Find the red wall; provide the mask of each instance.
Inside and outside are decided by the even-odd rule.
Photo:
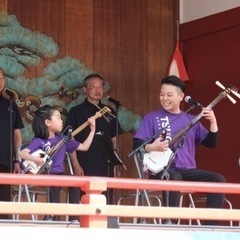
[[[222,90],[215,83],[216,79],[226,86],[232,84],[240,89],[240,11],[240,7],[234,9],[180,25],[180,39],[183,56],[190,79],[187,85],[187,94],[206,106],[215,99]],[[219,126],[220,137],[218,147],[212,150],[201,147],[198,149],[197,156],[198,167],[219,172],[225,176],[228,182],[240,183],[240,169],[238,161],[240,154],[240,99],[231,94],[237,101],[235,105],[225,98],[218,103],[213,109],[217,117]],[[240,195],[228,195],[227,197],[232,201],[234,208],[240,208]]]

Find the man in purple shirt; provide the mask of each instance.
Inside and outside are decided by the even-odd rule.
[[[162,154],[171,148],[173,155],[169,155],[170,164],[168,169],[166,169],[168,174],[166,175],[166,171],[155,172],[149,171],[151,179],[162,179],[191,181],[212,182],[226,182],[225,177],[217,173],[204,170],[196,169],[195,149],[197,145],[203,145],[210,148],[214,148],[216,146],[218,137],[218,127],[216,118],[212,109],[202,108],[202,116],[210,122],[209,131],[198,121],[194,121],[195,116],[188,113],[184,113],[180,108],[180,103],[184,98],[185,84],[182,80],[175,76],[170,76],[163,79],[159,97],[162,108],[153,112],[146,114],[143,119],[140,126],[133,139],[133,148],[136,149],[143,144],[144,151],[147,153],[158,152]],[[221,208],[223,204],[224,194],[214,193],[207,193],[207,208]],[[168,198],[165,191],[163,194],[164,204],[173,207],[179,207],[180,192],[170,192]],[[214,225],[219,223],[216,221],[205,221],[205,224]],[[183,134],[178,135],[184,128]],[[153,136],[156,137],[149,141]],[[144,144],[147,141],[147,144]]]

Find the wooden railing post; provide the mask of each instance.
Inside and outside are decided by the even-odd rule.
[[[100,214],[102,210],[102,206],[106,206],[106,199],[105,195],[102,194],[102,192],[107,190],[107,183],[106,181],[102,181],[98,178],[96,181],[92,181],[85,185],[82,189],[86,194],[82,196],[80,205],[81,204],[89,204],[94,205],[96,206],[95,215],[81,215],[79,219],[81,227],[85,227],[87,228],[92,227],[103,228],[107,228],[107,216],[101,216]]]

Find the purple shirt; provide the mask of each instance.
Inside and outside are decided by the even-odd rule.
[[[53,162],[52,166],[51,167],[50,174],[56,174],[63,173],[64,171],[64,163],[65,153],[68,152],[74,152],[78,147],[80,143],[77,141],[73,140],[65,142],[60,149],[58,149],[52,158]],[[56,134],[54,138],[44,139],[37,138],[33,139],[29,145],[26,147],[30,150],[30,154],[40,149],[46,152],[56,145],[57,143],[63,139],[63,137]]]
[[[149,139],[157,133],[162,129],[166,128],[166,132],[167,134],[166,139],[171,141],[174,136],[183,129],[188,126],[195,116],[190,114],[187,114],[181,111],[179,114],[173,114],[166,111],[163,108],[156,111],[146,114],[143,119],[134,137],[145,141]],[[180,148],[177,147],[178,141],[170,148],[174,151],[178,148],[176,155],[172,164],[170,168],[189,169],[196,169],[195,150],[196,145],[200,145],[207,136],[209,132],[199,121],[191,127],[187,132],[184,139],[183,146]]]

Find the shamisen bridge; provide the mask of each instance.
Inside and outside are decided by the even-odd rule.
[[[171,240],[174,239],[180,240],[197,239],[240,239],[240,226],[194,226],[166,225],[134,224],[126,226],[121,226],[117,229],[107,228],[107,223],[108,217],[128,217],[170,219],[178,219],[219,220],[240,222],[240,209],[217,209],[195,208],[181,207],[177,208],[153,206],[106,205],[106,199],[102,192],[109,188],[116,189],[165,191],[166,190],[170,191],[215,193],[240,194],[240,184],[230,183],[206,183],[179,181],[163,181],[121,178],[89,177],[65,176],[6,174],[2,173],[0,176],[0,184],[13,185],[56,186],[69,187],[79,187],[86,193],[81,200],[81,204],[26,202],[0,202],[0,214],[16,214],[27,215],[31,214],[52,215],[58,215],[62,216],[73,215],[79,216],[80,223],[71,226],[67,223],[61,223],[33,221],[26,222],[19,220],[0,220],[0,235],[2,239],[31,239],[37,237],[47,239],[94,239],[115,240],[135,238],[136,239],[146,239],[155,238]]]

